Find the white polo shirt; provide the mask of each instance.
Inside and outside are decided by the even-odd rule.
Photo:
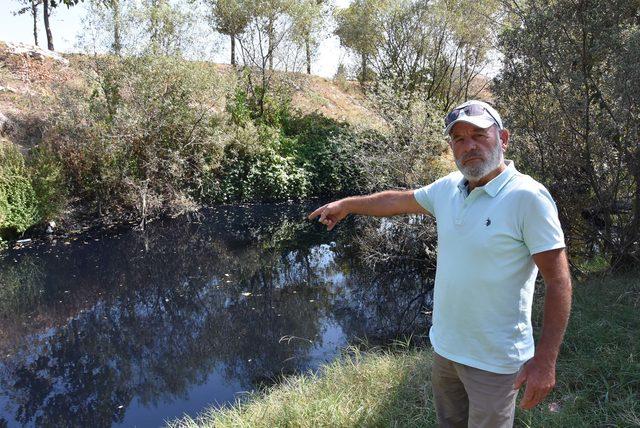
[[[523,363],[534,356],[534,347],[531,320],[531,311],[535,281],[538,271],[531,254],[565,247],[564,238],[554,201],[545,187],[530,177],[517,171],[512,161],[506,161],[508,168],[484,186],[475,188],[468,194],[465,180],[460,172],[455,172],[415,191],[414,195],[418,203],[436,217],[438,238],[437,267],[434,294],[434,304],[430,340],[437,353],[453,361],[495,373],[509,374],[517,372]]]

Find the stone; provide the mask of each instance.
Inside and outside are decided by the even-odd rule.
[[[5,136],[9,134],[14,128],[14,124],[13,121],[6,116],[1,112],[0,113],[0,136]]]
[[[38,46],[28,44],[24,43],[14,42],[6,42],[7,49],[9,53],[19,55],[25,55],[35,59],[42,60],[45,58],[49,58],[54,60],[65,65],[69,65],[69,61],[57,52],[46,50]]]

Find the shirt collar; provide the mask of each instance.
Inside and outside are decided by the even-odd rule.
[[[512,160],[504,160],[507,168],[481,188],[491,197],[495,197],[500,191],[510,180],[516,173],[515,165]],[[458,184],[458,188],[464,195],[468,195],[468,180],[463,177]]]

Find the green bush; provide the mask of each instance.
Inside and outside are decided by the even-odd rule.
[[[28,167],[33,189],[36,195],[38,214],[41,220],[51,220],[57,217],[66,205],[67,197],[66,184],[64,178],[63,166],[59,160],[49,147],[41,145],[32,150],[27,159],[27,165]]]
[[[224,151],[224,157],[219,172],[218,179],[209,181],[218,185],[212,193],[212,199],[217,202],[252,201],[278,201],[290,199],[300,199],[308,196],[309,181],[307,171],[296,163],[294,147],[295,141],[283,136],[278,129],[263,125],[255,126],[251,121],[236,128],[234,138]]]
[[[283,126],[284,133],[288,136],[294,138],[297,144],[296,151],[297,162],[308,171],[311,185],[310,194],[314,196],[342,195],[357,192],[361,189],[364,178],[361,164],[362,146],[357,133],[346,124],[317,114],[311,114],[304,116],[290,116],[284,121]]]
[[[38,202],[23,155],[11,143],[0,143],[0,235],[5,237],[21,233],[39,221]]]
[[[91,204],[103,214],[134,213],[142,219],[165,212],[175,213],[194,208],[209,184],[207,180],[219,165],[225,138],[222,128],[223,118],[215,111],[220,83],[216,73],[200,64],[187,63],[174,58],[162,57],[142,57],[117,60],[104,59],[96,61],[95,82],[91,92],[67,92],[59,101],[62,113],[54,132],[47,137],[62,162],[72,185],[84,202]]]

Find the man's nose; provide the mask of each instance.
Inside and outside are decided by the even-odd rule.
[[[477,144],[476,140],[471,137],[465,137],[463,141],[463,147],[465,152],[467,152],[478,149],[477,148]]]

